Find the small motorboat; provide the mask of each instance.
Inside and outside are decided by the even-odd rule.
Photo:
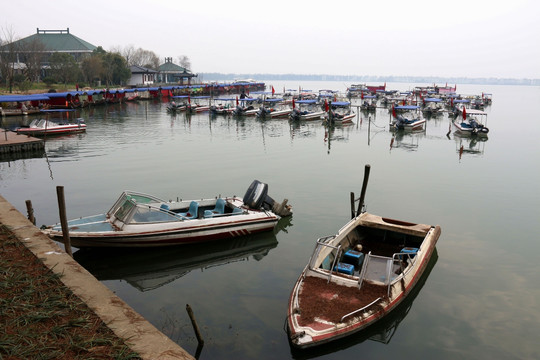
[[[353,119],[356,115],[351,109],[351,103],[346,101],[335,101],[330,104],[330,110],[328,114],[328,121],[333,124],[345,124],[352,123]]]
[[[394,119],[390,127],[396,130],[416,131],[424,129],[424,125],[426,121],[423,117],[419,106],[415,105],[403,105],[401,106],[394,106],[392,112]]]
[[[324,344],[357,333],[384,318],[411,294],[427,267],[442,229],[438,226],[412,223],[383,217],[365,212],[363,208],[363,199],[367,182],[365,177],[358,211],[352,214],[352,219],[348,222],[334,235],[318,238],[310,260],[295,283],[289,299],[287,319],[289,340],[295,348],[307,348]],[[365,173],[370,173],[367,165]]]
[[[218,197],[210,199],[179,201],[166,201],[150,195],[131,191],[124,191],[107,213],[67,221],[67,229],[72,245],[79,248],[94,247],[156,247],[203,242],[245,235],[272,230],[282,216],[291,215],[291,208],[287,203],[287,198],[281,203],[275,202],[268,194],[268,185],[254,179],[243,198],[235,197]],[[51,237],[58,240],[64,239],[61,223],[44,228],[43,231]]]
[[[462,113],[462,118],[457,117],[453,122],[454,126],[456,127],[458,132],[462,135],[466,135],[482,137],[487,137],[489,130],[486,125],[487,121],[487,113],[483,111],[475,109],[467,109],[463,106]]]
[[[63,135],[70,134],[81,133],[86,131],[86,125],[82,118],[78,118],[76,123],[62,123],[47,119],[36,119],[32,120],[28,126],[23,126],[16,129],[16,132],[20,134],[25,134],[31,136],[40,136]]]
[[[296,105],[289,114],[289,118],[292,120],[304,120],[308,121],[313,120],[319,120],[323,119],[326,115],[325,111],[321,109],[321,106],[318,101],[313,99],[309,99],[305,100],[302,100],[296,100],[294,104],[299,106],[297,108]]]

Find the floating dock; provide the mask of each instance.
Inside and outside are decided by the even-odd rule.
[[[2,130],[0,133],[0,154],[9,154],[40,151],[43,151],[45,147],[45,143],[43,139],[41,139],[22,134],[18,134],[14,132],[6,130]]]

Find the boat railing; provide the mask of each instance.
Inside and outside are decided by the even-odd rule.
[[[413,264],[415,260],[416,253],[411,253],[402,252],[398,253],[394,253],[392,257],[387,264],[387,276],[386,278],[388,282],[388,292],[387,294],[390,298],[390,293],[392,282],[393,284],[392,274],[393,273],[398,270],[400,275],[403,276],[404,271],[408,263]],[[393,264],[398,264],[399,267],[396,271],[393,266]]]
[[[353,311],[343,316],[342,317],[340,321],[341,322],[343,322],[345,318],[346,318],[350,316],[363,311],[376,303],[382,299],[383,298],[379,297],[373,301],[369,304],[363,307]]]
[[[330,282],[333,270],[338,260],[341,249],[341,245],[335,246],[328,243],[330,241],[335,238],[335,234],[330,236],[322,237],[317,240],[312,256],[309,263],[310,268],[314,268],[315,264],[316,264],[316,260],[324,247],[330,248],[331,249],[336,250],[336,255],[335,255],[329,270],[328,277],[328,282]]]
[[[370,251],[365,258],[365,259],[363,262],[361,271],[360,271],[358,283],[359,285],[359,289],[361,289],[362,283],[366,273],[369,263],[371,256],[371,251]]]

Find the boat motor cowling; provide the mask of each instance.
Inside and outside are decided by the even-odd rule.
[[[257,180],[254,180],[248,188],[243,198],[243,201],[245,205],[252,209],[259,210],[263,205],[267,197],[268,191],[268,185]]]

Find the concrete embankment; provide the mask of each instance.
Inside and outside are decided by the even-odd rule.
[[[4,198],[0,195],[0,224],[7,225],[23,244],[31,251],[53,272],[60,275],[60,280],[76,295],[87,304],[90,309],[95,312],[112,331],[144,359],[194,359],[192,356],[147,321],[62,250],[56,243],[46,236]]]

